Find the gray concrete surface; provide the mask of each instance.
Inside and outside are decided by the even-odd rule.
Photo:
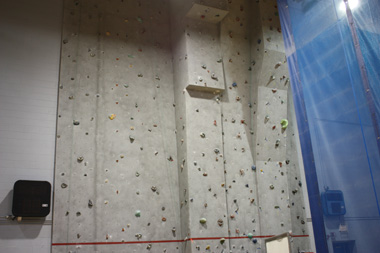
[[[298,158],[293,144],[297,135],[290,124],[287,129],[281,129],[280,120],[287,119],[290,108],[288,102],[288,75],[280,26],[275,1],[254,2],[247,0],[225,1],[186,1],[170,0],[149,1],[83,0],[65,2],[63,37],[59,96],[53,242],[64,245],[53,245],[54,252],[265,252],[262,236],[274,235],[293,230],[295,234],[308,234],[308,229],[302,220],[305,216],[303,199],[298,180],[292,180],[299,175]],[[294,252],[309,248],[309,237],[294,237],[292,243]],[[82,242],[101,242],[83,246]],[[248,239],[248,233],[258,238]],[[140,240],[144,243],[128,244]],[[109,246],[106,242],[118,243]],[[222,244],[220,238],[227,238]],[[149,242],[165,240],[161,243]]]

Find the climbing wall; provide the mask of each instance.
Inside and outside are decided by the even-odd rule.
[[[293,234],[291,244],[293,252],[312,252],[308,228],[306,222],[306,210],[303,196],[305,190],[300,169],[301,163],[297,151],[298,134],[295,130],[294,106],[292,102],[287,62],[285,54],[281,28],[276,1],[259,1],[252,6],[251,55],[252,76],[253,88],[252,86],[253,114],[255,119],[254,130],[255,156],[256,166],[260,223],[261,233],[266,235],[277,234],[289,231]]]
[[[264,238],[293,230],[295,250],[308,248],[308,239],[306,226],[298,161],[294,140],[297,136],[288,120],[289,107],[288,100],[289,82],[280,26],[275,1],[223,0],[192,1],[186,0],[129,1],[125,0],[65,0],[61,63],[58,118],[53,233],[53,252],[264,252]]]
[[[174,97],[169,26],[169,7],[167,1],[77,1],[67,0],[65,4],[60,79],[57,140],[57,147],[53,241],[53,252],[126,252],[141,252],[149,248],[155,251],[165,249],[169,252],[178,251],[179,244],[175,241],[167,244],[134,244],[130,245],[118,244],[111,246],[105,244],[111,242],[162,240],[175,240],[180,238],[179,229],[178,177],[176,166],[176,139],[174,119]],[[99,245],[58,245],[62,243],[82,243],[85,242],[99,242],[104,243]]]

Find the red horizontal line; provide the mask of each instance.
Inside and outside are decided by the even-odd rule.
[[[136,241],[118,242],[88,242],[70,243],[52,243],[52,246],[61,246],[80,245],[110,245],[129,244],[136,244],[155,243],[169,243],[178,242],[182,242],[185,240],[160,240],[158,241]]]
[[[240,237],[208,237],[192,238],[188,238],[180,240],[167,240],[145,241],[137,241],[115,242],[89,242],[67,243],[52,243],[52,246],[66,246],[85,245],[113,245],[134,244],[144,244],[165,243],[170,243],[181,242],[192,241],[213,240],[220,240],[221,238],[228,239],[245,239],[249,237],[245,236],[242,236]],[[265,235],[261,236],[255,236],[252,238],[269,238],[275,236],[273,235]],[[294,235],[291,237],[307,237],[310,235]]]

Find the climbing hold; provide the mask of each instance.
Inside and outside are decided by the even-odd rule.
[[[76,120],[73,120],[73,125],[77,125],[76,126],[80,124],[80,122]]]
[[[91,208],[93,207],[93,203],[90,199],[88,202],[88,207]]]
[[[204,63],[201,67],[204,69],[208,68],[207,67]]]
[[[207,245],[206,248],[206,250],[210,250],[210,245]]]
[[[222,219],[218,219],[218,221],[217,222],[220,227],[223,226],[223,220]]]
[[[166,218],[164,217],[162,217],[162,221],[165,222],[166,220]]]
[[[256,170],[256,166],[254,165],[252,165],[251,168],[254,172]]]
[[[220,152],[218,148],[214,149],[214,152],[217,154]]]
[[[248,233],[247,235],[249,239],[252,239],[253,238],[253,234],[252,233]]]
[[[138,234],[140,233],[136,234],[135,233],[135,237],[138,239],[141,239],[142,238],[142,234]]]
[[[221,238],[220,241],[221,244],[224,244],[225,240],[225,238]]]
[[[205,218],[201,218],[200,221],[201,224],[205,224],[207,221],[207,219]]]
[[[67,188],[68,185],[64,183],[61,184],[61,188],[64,188],[62,189]]]
[[[140,210],[136,210],[135,215],[137,217],[141,217],[141,211]]]
[[[154,193],[155,192],[157,191],[157,187],[156,186],[152,186],[151,189]]]
[[[280,122],[280,123],[282,127],[282,129],[286,129],[288,125],[288,120],[286,119],[282,119]]]
[[[135,137],[131,135],[129,137],[131,143],[133,143],[135,139]]]
[[[79,163],[83,161],[85,159],[83,158],[85,157],[81,156],[77,158],[77,160]]]
[[[139,171],[138,173],[137,171],[135,174],[136,177],[139,177],[140,175]]]
[[[274,189],[274,185],[272,184],[268,187],[272,190]]]
[[[255,244],[257,243],[257,239],[255,238],[251,241]]]
[[[275,145],[277,148],[280,144],[280,139],[277,139]]]
[[[201,138],[205,138],[206,137],[205,133],[202,132],[200,135]]]
[[[275,69],[276,69],[281,66],[281,64],[283,63],[279,62],[275,65]]]
[[[138,76],[139,77],[143,77],[143,74],[139,73]]]
[[[115,119],[116,115],[117,114],[112,114],[110,115],[109,116],[110,121],[111,120]]]
[[[232,85],[233,87],[237,87],[237,83],[235,81]]]
[[[137,21],[140,23],[143,23],[143,19],[141,17],[137,17]]]
[[[217,75],[216,77],[215,73],[212,73],[211,78],[214,80],[218,80]]]

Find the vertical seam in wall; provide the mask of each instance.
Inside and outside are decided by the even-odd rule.
[[[221,103],[220,107],[221,111],[220,119],[221,117],[221,122],[222,142],[223,164],[224,187],[225,194],[226,210],[226,215],[228,236],[230,237],[230,221],[228,216],[229,212],[228,199],[227,180],[226,175],[225,154],[224,150],[225,145],[224,138],[224,122],[223,105],[223,101],[221,98],[220,103]],[[222,47],[222,43],[221,30],[222,22],[220,22],[218,26],[219,34],[219,40],[221,52],[222,64],[223,76],[224,88],[226,85],[226,79],[224,63],[224,56]],[[228,241],[229,240],[228,246],[230,251],[231,251],[231,240],[229,237]],[[226,88],[224,93],[228,92]]]
[[[258,225],[259,229],[260,235],[262,230],[262,225],[260,211],[260,199],[259,194],[258,179],[257,172],[258,174],[257,164],[257,160],[258,159],[254,160],[255,157],[257,158],[256,154],[255,156],[256,151],[257,143],[257,135],[255,132],[252,138],[254,152],[253,155],[253,162],[256,167],[255,173],[254,174],[254,178],[256,191],[256,195],[257,201],[256,199],[257,207],[257,214],[259,226]],[[249,39],[250,37],[250,49],[251,63],[252,61],[252,48],[253,44],[252,35],[252,24],[253,20],[250,20],[249,24],[250,24],[249,30],[251,33]],[[258,85],[257,86],[256,92],[257,92],[256,96],[258,96],[258,90],[259,84],[257,83],[253,84],[253,73],[251,73],[250,78],[251,78],[250,95],[250,100],[252,97],[252,89],[254,85]],[[254,114],[256,118],[252,117],[251,118],[251,124],[253,125],[255,124],[254,119],[256,119],[256,124],[258,123],[257,119],[257,114]],[[260,8],[260,3],[257,3],[259,16],[261,17]],[[261,33],[262,37],[264,37],[263,35],[261,19],[260,20]],[[255,107],[256,113],[258,109],[258,104],[257,102]],[[254,8],[251,1],[251,10]],[[259,54],[262,54],[261,50]],[[256,127],[256,133],[257,131],[257,125]],[[252,110],[251,108],[251,112],[252,114]],[[259,80],[258,78],[257,81]]]
[[[102,30],[100,26],[101,24],[100,20],[102,18],[100,13],[98,13],[98,17],[97,46],[98,50],[97,55],[97,65],[96,84],[95,105],[95,110],[97,113],[99,106],[99,100],[96,94],[99,94],[99,87],[100,83],[99,76],[98,74],[101,68],[101,55],[100,53],[102,45],[101,38],[101,30]],[[93,178],[94,182],[94,196],[96,200],[97,198],[97,187],[98,165],[98,159],[94,159],[94,174]],[[95,133],[94,140],[95,143],[94,148],[94,154],[96,155],[98,152],[98,144],[97,139],[99,135],[98,134],[99,117],[96,117],[94,132]],[[95,233],[93,237],[97,238],[97,230],[98,232],[96,219],[97,207],[96,202],[95,200],[94,207],[94,224],[95,228],[93,232]],[[94,250],[97,248],[96,245]]]
[[[53,182],[52,190],[53,188],[52,197],[52,203],[51,208],[52,218],[51,233],[50,237],[51,241],[52,242],[53,238],[54,215],[55,197],[55,191],[56,183],[55,185],[56,171],[56,167],[57,159],[56,155],[57,147],[58,142],[57,141],[58,128],[59,102],[59,94],[61,78],[61,70],[62,60],[63,51],[62,53],[63,48],[62,45],[64,17],[64,1],[61,1],[62,8],[61,11],[61,17],[60,22],[61,20],[60,32],[61,30],[60,37],[60,47],[59,64],[58,68],[59,72],[58,75],[57,92],[56,99],[57,97],[56,110],[56,122],[54,139],[55,143],[54,150],[54,160],[53,175],[52,184]],[[52,252],[52,244],[51,242],[50,247],[50,252]]]

